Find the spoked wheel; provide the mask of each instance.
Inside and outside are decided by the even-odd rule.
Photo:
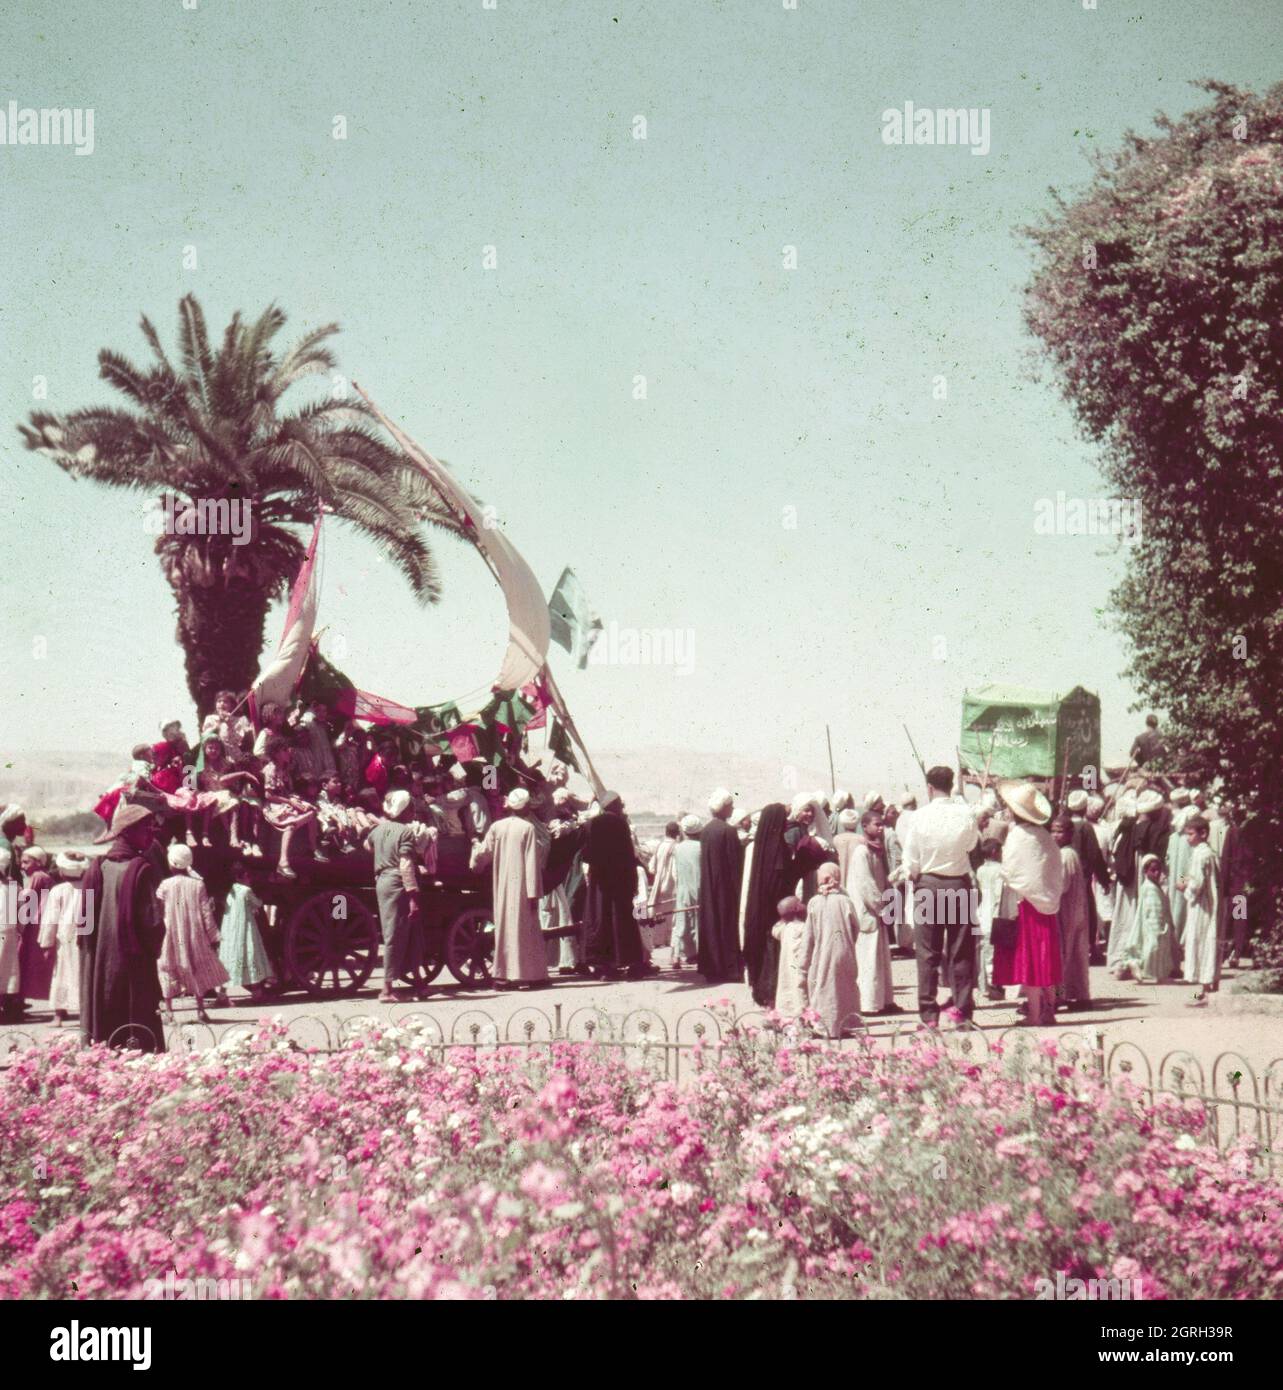
[[[366,984],[379,958],[380,933],[373,914],[354,894],[341,889],[320,891],[303,902],[291,916],[286,926],[285,965],[292,980],[314,998],[355,993]]]
[[[402,977],[398,983],[403,984],[415,991],[425,990],[440,974],[446,963],[445,944],[446,934],[439,929],[427,930],[423,933],[423,952],[422,963],[417,969]]]
[[[490,909],[477,907],[463,910],[453,921],[448,930],[446,946],[446,963],[457,981],[465,985],[486,985],[492,980],[495,945],[495,930]]]

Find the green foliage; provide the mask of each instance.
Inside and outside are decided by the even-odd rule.
[[[1168,710],[1171,763],[1206,784],[1218,778],[1242,810],[1266,958],[1279,962],[1283,875],[1275,862],[1283,831],[1283,604],[1283,413],[1283,83],[1261,96],[1205,82],[1210,104],[1176,121],[1160,118],[1156,137],[1130,135],[1122,152],[1097,158],[1090,186],[1072,201],[1061,200],[1028,234],[1037,254],[1026,317],[1086,435],[1102,447],[1103,472],[1118,496],[1140,503],[1142,536],[1132,547],[1126,576],[1112,598],[1117,620],[1132,649],[1131,674],[1144,701]]]
[[[421,532],[424,524],[456,531],[456,523],[419,471],[375,431],[363,400],[325,395],[289,411],[281,409],[285,393],[308,377],[328,375],[337,365],[327,342],[338,330],[335,324],[313,330],[284,352],[273,348],[286,316],[273,305],[251,324],[234,315],[216,347],[210,341],[200,304],[189,294],[179,302],[178,363],[171,361],[154,326],[144,315],[140,326],[154,360],[145,368],[106,348],[99,353],[100,376],[127,399],[127,407],[90,407],[59,416],[37,411],[19,429],[27,447],[51,458],[72,477],[156,495],[172,494],[177,504],[244,500],[249,503],[250,538],[239,545],[231,534],[160,534],[155,547],[177,601],[179,641],[186,654],[188,686],[203,717],[221,687],[244,690],[256,676],[267,607],[286,589],[305,552],[295,528],[311,525],[320,506],[371,538],[404,575],[420,601],[436,601],[440,590],[433,556]]]

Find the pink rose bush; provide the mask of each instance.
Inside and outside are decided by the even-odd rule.
[[[1144,1297],[1272,1297],[1283,1293],[1283,1204],[1279,1185],[1258,1175],[1246,1144],[1222,1156],[1204,1142],[1201,1106],[1117,1092],[1055,1054],[1055,1048],[976,1063],[929,1039],[889,1056],[859,1045],[839,1052],[800,1039],[706,1049],[680,1086],[659,1078],[643,1056],[582,1044],[442,1050],[416,1026],[374,1025],[336,1054],[301,1052],[277,1023],[203,1053],[150,1058],[58,1043],[21,1054],[0,1076],[0,1296],[17,1297],[140,1297],[164,1278],[247,1281],[254,1297],[541,1298],[1033,1297],[1041,1279],[1138,1278]]]

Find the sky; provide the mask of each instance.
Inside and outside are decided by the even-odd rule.
[[[0,145],[0,474],[5,562],[0,572],[0,738],[5,750],[121,748],[190,713],[169,593],[143,527],[142,497],[76,481],[22,446],[15,427],[31,409],[67,410],[111,399],[95,368],[100,346],[143,359],[141,312],[172,342],[179,296],[195,292],[213,329],[276,301],[290,317],[283,339],[334,319],[343,381],[352,379],[487,501],[548,590],[569,563],[608,626],[669,632],[684,660],[663,665],[552,663],[583,735],[608,777],[611,748],[686,747],[817,766],[831,725],[840,779],[856,785],[907,775],[906,722],[927,762],[954,760],[962,691],[992,681],[1101,694],[1106,755],[1125,750],[1140,719],[1105,603],[1126,556],[1111,537],[1038,534],[1038,500],[1105,496],[1094,458],[1050,379],[1039,379],[1020,309],[1032,261],[1017,230],[1089,176],[1088,154],[1201,102],[1190,81],[1210,76],[1258,90],[1279,78],[1275,0],[1164,0],[1161,5],[1070,0],[666,0],[391,0],[361,7],[332,0],[144,0],[121,7],[8,0],[0,20],[0,105],[93,108],[93,154],[42,145]],[[445,596],[423,609],[371,545],[336,524],[325,534],[321,620],[358,685],[415,705],[482,691],[497,669],[507,632],[500,595],[478,555],[446,537],[438,543]],[[988,111],[989,149],[885,143],[883,112],[914,106]]]

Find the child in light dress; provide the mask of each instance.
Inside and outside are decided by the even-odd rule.
[[[248,989],[255,1001],[262,1000],[270,973],[269,959],[263,943],[260,926],[264,911],[263,906],[248,884],[248,872],[244,864],[239,863],[233,866],[233,883],[229,891],[222,920],[219,957],[231,984]]]
[[[776,1011],[785,1021],[798,1019],[807,1007],[807,979],[802,963],[806,938],[806,908],[797,896],[788,896],[777,903],[778,920],[772,928],[772,934],[779,947],[779,958],[775,1004]]]
[[[181,997],[193,997],[199,1020],[208,1020],[203,1001],[206,994],[217,991],[219,1004],[227,1003],[225,991],[228,975],[216,951],[219,935],[212,904],[203,879],[194,871],[192,850],[185,844],[177,842],[169,846],[167,856],[173,874],[161,882],[156,892],[164,912],[165,933],[158,965],[158,974],[167,1013],[173,1015],[172,1000]]]

